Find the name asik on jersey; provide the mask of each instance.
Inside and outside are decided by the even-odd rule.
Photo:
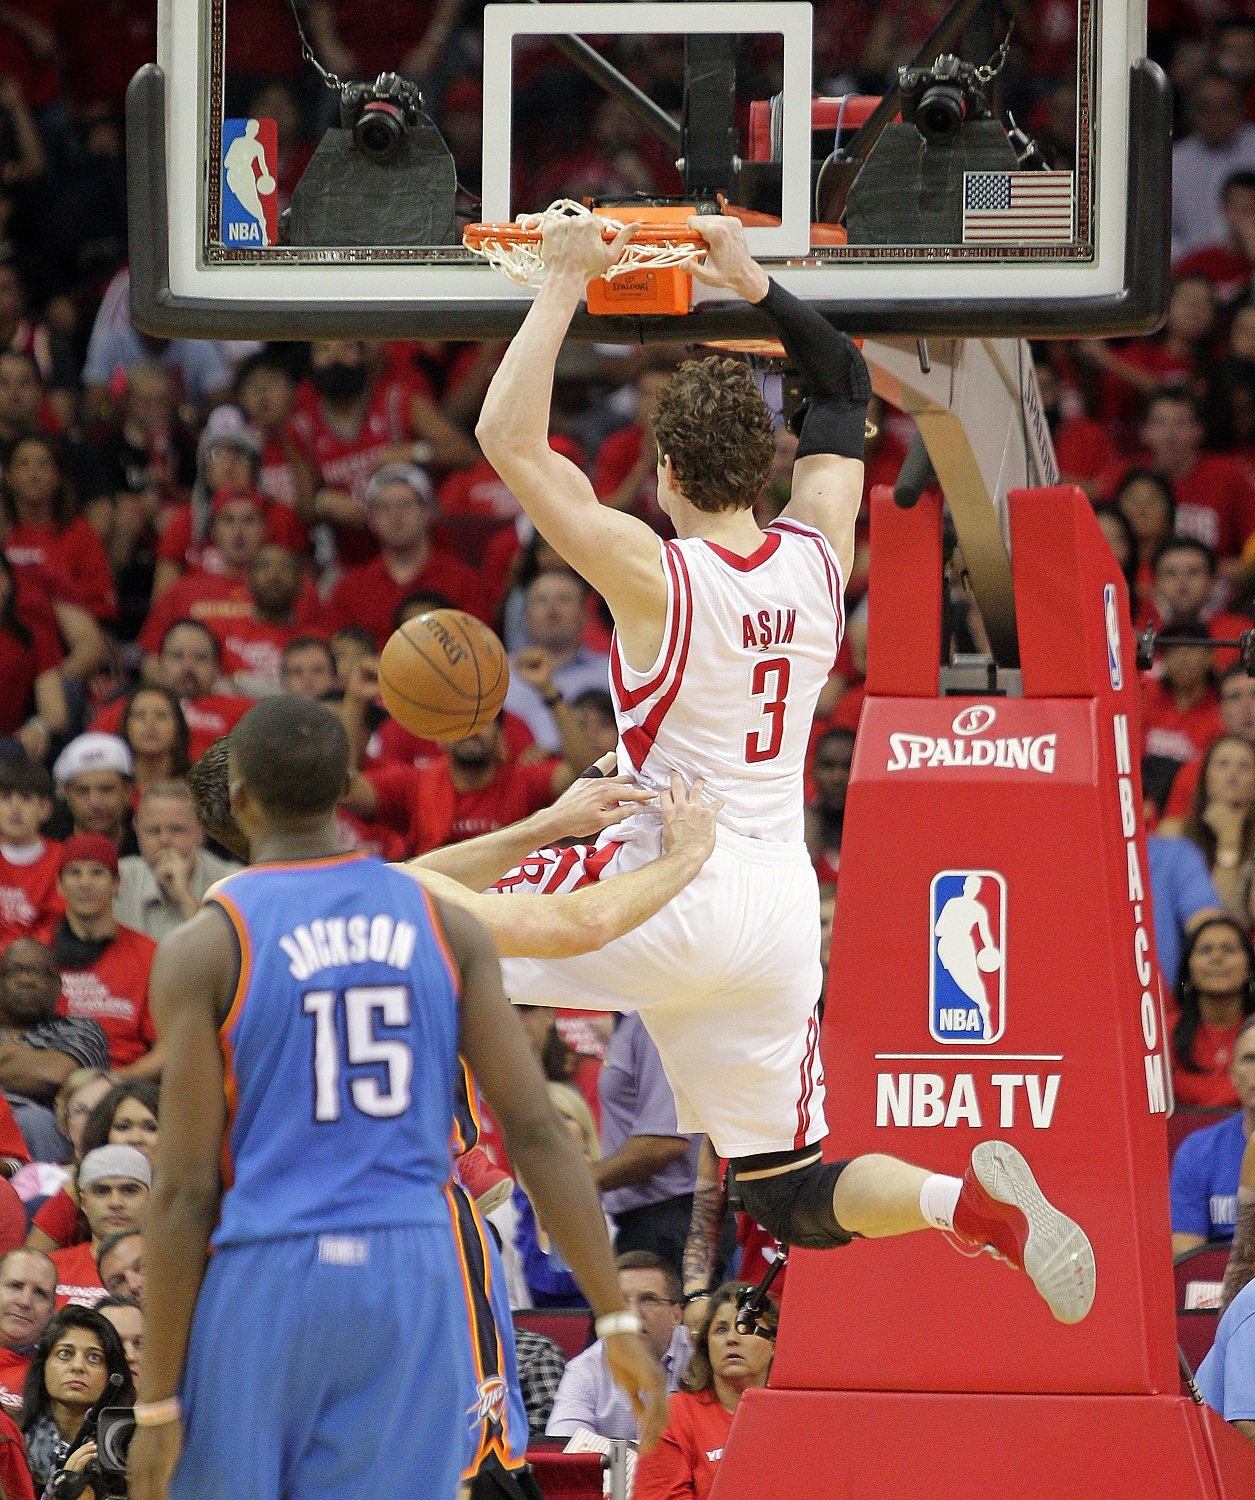
[[[260,248],[277,244],[278,237],[278,200],[277,177],[278,166],[277,125],[273,119],[224,119],[222,130],[222,193],[221,232],[223,244],[227,246]]]
[[[764,649],[793,642],[798,610],[790,609],[761,609],[755,615],[747,614],[742,615],[743,647],[747,649]]]

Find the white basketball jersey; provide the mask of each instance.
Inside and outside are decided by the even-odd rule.
[[[674,770],[689,783],[701,776],[707,792],[725,800],[720,820],[738,834],[777,842],[803,838],[803,773],[816,702],[832,668],[844,626],[842,577],[836,556],[821,531],[783,518],[772,524],[758,550],[746,559],[697,537],[661,543],[668,593],[667,618],[659,657],[647,672],[637,672],[626,664],[616,639],[611,654],[611,678],[620,738],[618,768],[654,790],[668,787]]]

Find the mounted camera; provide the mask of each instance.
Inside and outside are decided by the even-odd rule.
[[[391,71],[379,74],[374,83],[350,82],[343,85],[340,94],[340,128],[351,131],[354,146],[366,157],[377,162],[387,161],[396,154],[407,131],[416,128],[423,113],[423,98],[416,85]]]
[[[928,144],[947,144],[956,140],[965,122],[992,119],[991,111],[983,89],[978,68],[948,52],[938,57],[930,69],[904,67],[899,69],[898,80],[901,96],[901,118],[904,123],[913,124]]]

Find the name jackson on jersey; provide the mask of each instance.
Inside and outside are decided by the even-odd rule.
[[[321,970],[372,961],[383,963],[399,970],[407,970],[413,958],[418,931],[412,923],[382,913],[372,917],[357,915],[347,918],[320,918],[298,926],[278,939],[278,944],[290,960],[288,968],[293,977],[302,982]]]

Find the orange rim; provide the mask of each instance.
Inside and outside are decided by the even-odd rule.
[[[506,245],[539,244],[542,238],[541,226],[527,227],[512,221],[503,223],[477,223],[468,225],[463,231],[463,245],[470,250],[481,250],[486,243],[495,242]],[[707,243],[703,237],[684,226],[660,224],[645,224],[637,228],[631,237],[631,243],[705,248]],[[608,225],[603,232],[603,238],[609,243],[618,231]]]

